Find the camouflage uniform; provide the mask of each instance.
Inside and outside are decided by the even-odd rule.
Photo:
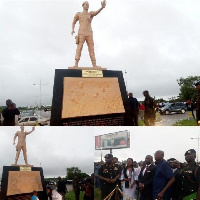
[[[121,168],[116,164],[106,164],[102,165],[100,169],[99,170],[98,176],[99,175],[105,178],[109,179],[113,179],[118,175],[121,173]],[[103,199],[107,197],[112,191],[114,188],[115,190],[116,185],[118,184],[118,180],[117,179],[115,183],[108,183],[102,180],[101,181],[101,199]],[[115,197],[115,196],[113,193],[112,199],[116,198]]]
[[[196,162],[194,162],[189,165],[188,165],[184,168],[183,169],[181,175],[181,199],[186,200],[191,200],[196,199],[197,192],[200,181],[200,169]]]
[[[144,122],[146,126],[155,126],[155,103],[153,98],[149,96],[147,96],[146,98],[145,96],[144,104],[145,108],[144,115]]]

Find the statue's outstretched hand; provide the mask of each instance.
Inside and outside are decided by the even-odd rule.
[[[102,9],[103,7],[104,9],[106,5],[106,1],[105,0],[101,2]]]

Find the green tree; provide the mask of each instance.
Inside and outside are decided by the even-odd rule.
[[[66,169],[67,175],[66,177],[68,178],[66,179],[73,180],[76,175],[79,179],[85,179],[83,178],[89,177],[89,175],[85,173],[81,172],[81,170],[77,167],[70,167],[72,168],[68,168]]]
[[[179,96],[182,101],[192,100],[194,98],[196,91],[195,85],[194,84],[198,81],[200,80],[200,76],[190,76],[186,78],[181,77],[177,80],[178,84],[180,87],[180,91]]]

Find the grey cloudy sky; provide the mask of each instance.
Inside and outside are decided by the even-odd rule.
[[[95,135],[100,135],[126,130],[130,131],[130,148],[118,149],[113,149],[113,156],[119,157],[119,161],[125,160],[130,157],[131,158],[138,162],[145,159],[145,155],[152,155],[158,150],[163,150],[165,153],[165,159],[175,158],[181,162],[185,162],[184,155],[185,152],[190,149],[194,149],[198,152],[198,139],[190,139],[193,138],[198,138],[200,135],[200,131],[198,127],[99,127],[95,129]],[[94,161],[101,161],[101,150],[95,150],[95,156]],[[110,152],[108,150],[102,150],[103,160],[105,155]],[[200,153],[199,156],[200,161]]]
[[[179,95],[179,88],[176,80],[181,77],[194,76],[199,74],[199,69],[200,59],[199,55],[200,49],[200,15],[199,11],[200,5],[200,1],[191,0],[108,0],[106,8],[97,16],[93,20],[93,27],[97,64],[110,70],[118,70],[127,71],[125,78],[128,90],[133,92],[135,97],[142,101],[142,91],[148,89],[151,95],[157,98],[162,97],[166,98]],[[67,0],[57,1],[40,0],[14,1],[0,0],[0,7],[0,78],[1,82],[0,87],[0,105],[4,105],[7,98],[11,98],[18,106],[32,105],[39,104],[39,86],[34,84],[39,84],[42,80],[42,104],[51,104],[53,89],[55,69],[66,69],[70,66],[74,66],[74,59],[76,47],[74,37],[71,36],[71,24],[75,13],[82,10],[82,4],[83,0]],[[86,45],[83,50],[80,66],[91,66]],[[90,1],[90,10],[96,10],[101,7],[100,0]]]
[[[82,128],[78,127],[36,127],[35,131],[26,137],[27,146],[28,162],[36,167],[43,167],[44,177],[49,177],[66,176],[66,168],[73,167],[73,166],[78,167],[81,171],[89,174],[93,173],[94,149],[94,132],[92,127],[86,127]],[[11,166],[12,163],[13,165],[15,160],[16,150],[15,145],[13,145],[13,138],[15,134],[21,128],[17,127],[0,127],[0,133],[1,137],[0,144],[0,178],[2,174],[3,166]],[[22,152],[21,152],[18,164],[24,164],[23,156]],[[25,127],[25,131],[29,131],[33,128],[29,127]]]

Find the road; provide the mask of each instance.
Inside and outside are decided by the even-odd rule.
[[[156,122],[156,126],[171,126],[177,122],[178,121],[184,120],[185,119],[189,119],[189,116],[187,111],[186,113],[182,114],[177,114],[173,113],[168,115],[160,115],[161,120],[160,122]],[[196,116],[196,114],[194,111],[194,115]]]

